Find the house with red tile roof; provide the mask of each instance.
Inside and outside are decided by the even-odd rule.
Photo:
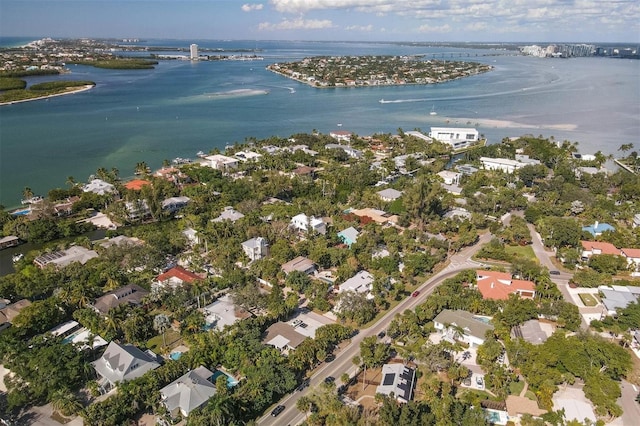
[[[633,267],[636,271],[640,271],[640,249],[630,248],[621,249],[622,256],[626,258],[629,266]]]
[[[613,244],[605,242],[589,241],[580,241],[583,249],[581,256],[582,260],[587,260],[593,255],[607,254],[614,255],[621,255],[621,250],[615,247]]]
[[[501,300],[507,300],[510,294],[514,293],[518,294],[523,298],[532,299],[535,295],[535,285],[532,281],[513,279],[510,273],[482,270],[477,270],[477,287],[484,299]]]
[[[144,186],[152,184],[151,183],[151,182],[147,180],[141,179],[135,179],[123,184],[126,189],[138,191],[142,189]]]
[[[196,274],[187,270],[181,266],[175,266],[157,277],[154,283],[151,284],[152,291],[156,292],[167,287],[170,287],[174,289],[180,287],[185,283],[189,284],[204,278]]]

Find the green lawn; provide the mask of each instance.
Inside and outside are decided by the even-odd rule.
[[[579,296],[584,305],[588,307],[592,307],[597,305],[598,303],[597,299],[592,295],[588,293],[580,293]]]
[[[527,390],[526,394],[525,392],[525,397],[533,401],[536,401],[537,403],[537,397],[536,397],[534,392],[530,390]]]
[[[524,381],[521,381],[517,382],[510,382],[509,387],[509,394],[519,396],[525,385]]]
[[[531,245],[527,245],[525,246],[505,246],[506,252],[517,257],[521,257],[538,262],[538,260],[535,254]]]
[[[151,350],[157,354],[161,354],[167,351],[168,348],[175,347],[181,340],[180,334],[176,332],[172,329],[168,329],[165,333],[165,337],[167,345],[165,348],[163,345],[163,338],[162,334],[156,336],[150,339],[147,343],[147,348]]]

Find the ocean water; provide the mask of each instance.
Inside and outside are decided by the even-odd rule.
[[[121,176],[132,176],[136,162],[145,161],[153,168],[159,167],[164,159],[195,156],[196,152],[219,148],[251,138],[287,137],[294,133],[318,131],[327,133],[338,128],[362,135],[418,129],[428,132],[431,126],[475,127],[494,144],[506,137],[530,134],[580,142],[580,152],[615,154],[622,143],[640,143],[640,61],[601,58],[545,59],[515,56],[505,51],[456,49],[380,43],[261,42],[153,40],[139,43],[156,46],[187,46],[195,41],[201,47],[232,49],[258,48],[264,61],[163,61],[153,70],[106,70],[70,65],[71,73],[53,78],[92,80],[98,84],[94,89],[82,93],[0,107],[0,203],[8,207],[18,205],[25,185],[42,195],[54,187],[63,187],[68,175],[82,182],[99,167],[118,168]],[[269,72],[265,68],[268,63],[290,61],[313,55],[369,55],[374,54],[421,54],[439,59],[480,61],[496,67],[489,73],[437,85],[394,87],[316,89]],[[27,82],[49,81],[53,77],[35,77]],[[28,39],[16,39],[12,43],[23,44]],[[433,117],[428,113],[433,109],[439,114]],[[2,46],[10,43],[0,39]]]

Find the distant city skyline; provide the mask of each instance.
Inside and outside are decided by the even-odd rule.
[[[221,39],[268,40],[373,41],[508,42],[613,42],[640,43],[640,3],[636,0],[369,0],[267,0],[263,1],[219,0],[0,0],[0,36],[123,38]]]

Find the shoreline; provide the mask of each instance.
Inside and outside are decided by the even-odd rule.
[[[42,96],[26,99],[4,102],[0,103],[0,106],[12,105],[13,104],[33,101],[52,98],[53,97],[61,96],[78,93],[86,91],[91,89],[95,87],[95,85],[86,85],[76,89],[60,93]]]

